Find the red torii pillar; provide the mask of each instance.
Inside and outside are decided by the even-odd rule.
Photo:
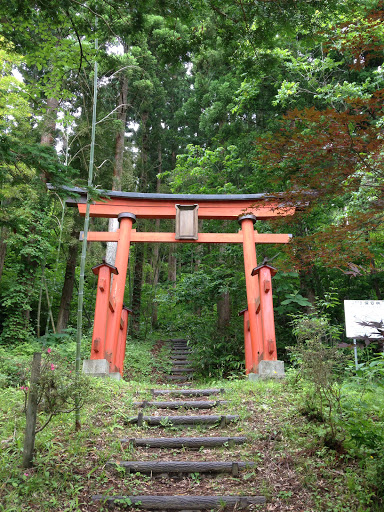
[[[263,348],[263,360],[268,361],[276,361],[277,359],[276,341],[275,330],[273,305],[272,286],[272,277],[277,273],[277,269],[271,266],[265,264],[257,267],[252,270],[251,275],[257,277],[260,291],[261,319],[262,326]]]
[[[98,283],[95,308],[94,325],[92,340],[92,346],[90,359],[92,360],[105,359],[105,345],[107,329],[107,317],[110,293],[111,274],[118,274],[117,268],[104,262],[103,263],[92,268],[93,273],[98,276]]]
[[[249,325],[252,350],[252,372],[257,373],[259,359],[262,358],[263,351],[263,347],[261,325],[257,313],[260,307],[259,278],[253,279],[251,274],[253,269],[257,265],[255,239],[254,234],[254,224],[257,218],[252,213],[239,218],[238,221],[241,226],[243,237],[244,266],[245,272]]]
[[[244,324],[244,335],[245,357],[245,370],[247,375],[252,371],[253,367],[253,361],[252,346],[250,332],[249,316],[248,309],[245,309],[237,314],[240,316],[243,316]]]
[[[119,272],[113,280],[109,304],[108,319],[108,324],[105,350],[106,358],[110,365],[110,373],[120,372],[122,369],[117,366],[117,349],[123,305],[127,270],[128,264],[132,226],[136,219],[135,214],[127,213],[119,213],[118,218],[120,225],[115,265]]]
[[[115,359],[115,364],[118,369],[119,367],[119,372],[121,376],[123,376],[124,360],[125,359],[126,343],[128,324],[129,313],[132,314],[132,310],[123,305],[122,313],[121,316],[120,327],[118,336],[118,340]]]

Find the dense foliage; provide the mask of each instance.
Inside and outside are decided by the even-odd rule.
[[[273,280],[279,357],[286,358],[285,346],[294,344],[290,315],[302,312],[334,292],[340,300],[330,311],[330,321],[341,326],[343,321],[342,299],[382,299],[383,290],[382,172],[383,26],[383,3],[377,0],[351,1],[215,2],[179,2],[174,0],[135,2],[111,0],[107,2],[6,2],[0,8],[0,186],[0,258],[1,344],[6,347],[32,340],[55,329],[58,333],[75,326],[78,234],[82,226],[77,214],[63,207],[63,198],[46,191],[45,183],[84,185],[87,179],[91,127],[93,60],[99,64],[94,187],[143,192],[220,193],[284,192],[287,200],[304,205],[294,217],[256,224],[260,232],[290,232],[295,236],[288,247],[258,246],[258,259],[272,258],[279,272]],[[187,334],[194,342],[202,374],[226,376],[243,370],[242,321],[236,314],[246,305],[241,248],[231,246],[175,247],[133,247],[125,300],[135,309],[132,338],[145,337],[154,330]],[[89,269],[104,257],[106,248],[100,243],[89,247],[86,272],[85,313],[89,328],[92,323],[96,280]],[[204,221],[200,227],[203,231],[237,231],[238,225]],[[171,222],[140,221],[139,230],[172,230]],[[106,220],[93,219],[92,229],[107,230]]]

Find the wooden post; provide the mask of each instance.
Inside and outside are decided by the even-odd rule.
[[[104,262],[103,263],[92,268],[93,273],[98,276],[98,284],[95,309],[94,324],[92,340],[92,346],[90,359],[106,359],[105,352],[106,334],[109,305],[111,274],[118,274],[117,268]]]
[[[129,313],[133,312],[125,306],[123,306],[119,331],[117,348],[116,353],[116,360],[115,364],[122,377],[123,375],[124,363],[126,346],[126,342],[128,326],[128,321]]]
[[[272,291],[272,277],[276,274],[277,270],[269,265],[261,265],[252,270],[252,276],[258,276],[259,280],[260,292],[261,320],[262,325],[263,349],[264,354],[263,359],[272,361],[277,360],[276,342]]]
[[[106,351],[106,358],[110,364],[110,372],[115,372],[119,371],[116,366],[116,353],[124,296],[127,270],[129,255],[132,225],[136,220],[136,215],[129,213],[120,213],[118,217],[120,224],[119,237],[116,256],[115,265],[119,273],[113,279],[109,311],[105,353]]]
[[[256,255],[256,251],[253,225],[256,221],[256,217],[252,213],[239,218],[238,221],[241,226],[243,237],[244,266],[245,272],[247,298],[250,332],[252,351],[252,368],[253,372],[257,373],[259,359],[257,354],[263,352],[262,343],[262,339],[260,339],[256,316],[260,301],[259,292],[259,287],[258,278],[253,280],[251,273],[257,264]]]
[[[33,464],[33,457],[35,441],[35,435],[37,412],[38,392],[37,387],[40,379],[41,357],[41,353],[34,353],[33,358],[31,372],[30,387],[28,397],[26,415],[26,424],[23,453],[23,460],[22,464],[23,468],[30,468]]]

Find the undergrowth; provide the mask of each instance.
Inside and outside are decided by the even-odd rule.
[[[296,370],[289,370],[285,381],[248,381],[243,378],[230,380],[206,379],[203,386],[226,388],[224,399],[231,401],[228,405],[218,407],[218,413],[239,414],[239,421],[223,429],[199,427],[184,430],[170,421],[163,428],[163,435],[246,435],[248,443],[235,448],[228,446],[214,451],[204,450],[194,452],[171,450],[164,454],[136,449],[130,445],[123,446],[119,439],[161,435],[160,429],[147,426],[126,425],[126,419],[137,414],[133,401],[150,398],[149,388],[157,386],[155,370],[162,366],[168,372],[169,344],[154,345],[154,340],[136,341],[129,339],[127,345],[125,380],[119,382],[88,378],[88,396],[81,413],[82,429],[75,433],[73,415],[57,414],[43,431],[37,434],[35,462],[33,469],[21,470],[22,451],[25,423],[24,408],[25,394],[21,388],[20,373],[31,357],[22,349],[8,354],[3,361],[3,378],[0,390],[0,512],[59,511],[92,511],[101,510],[90,500],[93,494],[115,495],[148,493],[151,488],[160,484],[144,475],[114,475],[105,467],[109,459],[120,460],[165,457],[175,461],[180,457],[193,457],[197,460],[221,459],[228,460],[235,455],[240,460],[255,461],[258,470],[249,470],[239,479],[204,479],[199,474],[187,479],[190,491],[203,494],[206,489],[213,494],[238,493],[263,493],[269,501],[265,510],[320,512],[380,512],[384,506],[384,437],[384,402],[383,385],[380,375],[368,376],[365,368],[358,374],[348,370],[338,383],[341,408],[330,411],[325,399],[319,408],[316,386]],[[329,417],[339,442],[332,444],[329,437]],[[67,353],[68,348],[52,343],[52,350]],[[199,387],[204,382],[195,382],[194,386]]]

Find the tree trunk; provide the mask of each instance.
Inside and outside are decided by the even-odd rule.
[[[153,295],[152,308],[151,323],[152,327],[156,327],[158,322],[158,308],[156,300],[156,290],[159,279],[160,267],[160,244],[154,244],[153,249],[152,263],[153,273]],[[158,172],[159,174],[163,171],[162,164],[162,151],[161,142],[158,145]],[[155,224],[155,232],[160,232],[160,219],[156,219]],[[160,191],[160,181],[161,180],[157,179],[156,188],[156,192],[159,193]]]
[[[120,80],[120,92],[118,100],[117,118],[121,123],[120,128],[116,135],[115,144],[115,155],[112,185],[112,190],[121,190],[124,158],[125,140],[125,133],[127,117],[128,78],[124,72]],[[116,256],[117,246],[117,242],[108,242],[106,252],[106,262],[111,265],[114,265]],[[109,219],[108,232],[116,232],[119,228],[119,224],[116,218]],[[126,48],[123,49],[126,53]]]
[[[218,324],[218,329],[221,331],[225,331],[229,324],[230,324],[231,314],[230,299],[230,295],[228,289],[222,293],[217,302]]]
[[[153,292],[152,311],[152,315],[151,322],[152,326],[156,327],[158,320],[158,308],[156,300],[156,290],[159,279],[160,267],[160,244],[154,244],[153,251],[152,263],[153,271]],[[160,228],[160,219],[156,219],[155,226],[155,232],[158,232]]]
[[[140,318],[141,296],[143,274],[144,252],[144,246],[141,242],[135,246],[135,258],[134,277],[132,299],[132,307],[133,313],[132,328],[134,333],[138,336],[140,329]]]
[[[54,136],[56,128],[57,110],[59,105],[59,101],[55,98],[48,98],[46,102],[46,113],[43,121],[42,132],[40,141],[41,145],[49,146],[53,146],[55,141],[55,137]],[[41,180],[45,183],[47,182],[47,174],[43,171],[40,176]]]
[[[6,242],[6,227],[5,229],[4,227],[0,229],[0,282],[1,280],[3,270],[6,254],[7,245]]]
[[[58,333],[60,333],[67,328],[70,315],[70,307],[73,294],[77,257],[79,245],[80,244],[76,243],[70,246],[67,262],[59,309],[56,328]],[[77,241],[79,233],[77,232],[72,232],[72,235]]]
[[[371,268],[370,273],[372,280],[373,287],[376,293],[376,296],[377,300],[381,300],[382,296],[381,291],[379,286],[379,282],[377,278],[377,270],[374,257],[371,260]]]
[[[218,325],[218,329],[224,332],[230,323],[231,315],[230,301],[230,297],[229,290],[225,290],[220,296],[217,301]],[[218,261],[222,264],[225,263],[224,252],[225,254],[225,246],[220,244],[219,249],[220,256]]]
[[[107,242],[106,253],[105,259],[106,263],[114,266],[116,257],[117,247],[117,242]],[[119,223],[117,218],[110,218],[108,224],[108,232],[114,232],[118,231],[119,227]]]
[[[140,183],[139,187],[142,192],[146,191],[148,179],[148,159],[149,141],[149,137],[147,127],[147,123],[149,116],[149,112],[143,112],[141,116],[141,128],[142,132],[141,151],[141,164]]]
[[[176,273],[177,265],[177,261],[175,252],[175,244],[169,244],[168,265],[168,281],[170,281],[175,287],[177,271]]]
[[[59,101],[55,98],[48,98],[46,104],[46,114],[43,123],[43,130],[41,136],[41,144],[46,145],[53,146],[55,141],[54,134],[56,128],[57,110],[59,105]]]

